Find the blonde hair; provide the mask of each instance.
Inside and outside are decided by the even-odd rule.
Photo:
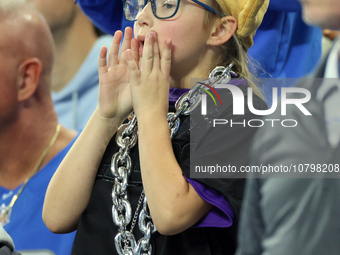
[[[222,66],[227,66],[231,63],[235,64],[232,69],[238,76],[240,78],[246,79],[248,82],[248,86],[253,88],[253,93],[262,98],[263,98],[262,94],[258,86],[259,80],[256,75],[252,74],[249,70],[249,67],[255,70],[256,69],[256,65],[253,61],[249,59],[245,42],[234,33],[231,39],[219,46],[219,48],[215,65]],[[204,22],[205,27],[218,17],[216,14],[207,11]],[[222,9],[216,1],[217,0],[211,0],[211,5],[214,9],[220,11],[218,12],[224,13]]]

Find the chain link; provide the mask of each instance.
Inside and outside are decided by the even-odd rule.
[[[132,214],[131,205],[128,199],[127,189],[128,185],[128,178],[131,172],[132,162],[129,154],[131,149],[137,143],[137,118],[133,114],[133,118],[126,124],[121,125],[117,131],[116,136],[116,144],[120,147],[119,151],[112,156],[111,165],[111,171],[115,179],[111,194],[113,203],[112,212],[113,222],[118,226],[119,230],[114,239],[116,249],[119,255],[152,255],[152,247],[150,243],[151,234],[155,232],[156,228],[148,211],[147,203],[147,199],[143,190],[138,200],[137,207],[132,220],[130,232],[125,229],[130,223]],[[199,88],[205,84],[213,85],[220,82],[228,82],[230,79],[231,68],[234,64],[230,64],[227,68],[223,67],[217,67],[209,74],[209,80],[197,83],[192,89],[181,96],[177,101],[175,107],[177,112],[173,113],[168,113],[167,118],[170,131],[171,140],[180,126],[180,116],[189,114],[194,110],[201,100]],[[145,235],[137,241],[132,233],[137,221],[138,212],[142,203],[143,205],[138,218],[138,224],[140,231]]]
[[[142,203],[144,199],[145,194],[144,191],[145,190],[143,190],[139,198],[136,209],[131,225],[131,227],[130,232],[132,233],[137,221],[138,216],[139,208]]]
[[[113,203],[112,210],[112,216],[114,224],[118,226],[119,230],[118,234],[115,237],[115,243],[116,249],[119,255],[135,255],[134,251],[136,244],[136,242],[132,232],[126,230],[126,228],[130,223],[132,216],[132,211],[130,202],[128,200],[127,190],[128,184],[128,178],[130,174],[132,164],[130,154],[129,156],[130,150],[136,143],[137,139],[137,127],[136,116],[127,124],[123,124],[117,131],[116,138],[116,144],[120,147],[119,151],[112,156],[111,165],[111,171],[115,179],[111,194]]]
[[[127,124],[124,124],[118,129],[116,141],[120,148],[119,151],[112,156],[111,165],[111,171],[115,179],[111,194],[113,203],[112,212],[113,221],[119,229],[118,233],[115,237],[115,243],[116,249],[119,255],[134,255],[138,254],[147,255],[151,255],[152,251],[152,247],[150,243],[151,234],[155,232],[156,228],[152,221],[151,216],[148,211],[146,198],[143,190],[138,201],[136,210],[133,217],[130,232],[125,229],[130,224],[131,218],[131,204],[129,203],[127,194],[128,178],[130,174],[132,165],[129,153],[132,147],[136,144],[137,130],[137,123],[135,115],[132,120]],[[169,127],[171,133],[170,137],[172,138],[179,128],[180,122],[179,116],[189,107],[189,103],[184,101],[182,107],[175,113],[169,113],[167,118]],[[136,241],[132,232],[136,224],[139,209],[143,202],[143,207],[139,214],[138,221],[139,230],[145,235],[140,240]]]

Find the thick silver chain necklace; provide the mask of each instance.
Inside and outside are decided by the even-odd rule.
[[[128,178],[131,172],[132,162],[129,154],[132,147],[134,147],[137,141],[137,117],[132,114],[131,120],[126,124],[121,125],[116,134],[116,144],[120,147],[119,151],[112,156],[111,165],[111,171],[115,179],[114,182],[111,195],[113,204],[112,209],[112,215],[114,224],[119,228],[114,240],[116,249],[119,255],[152,255],[152,247],[150,243],[151,234],[155,232],[156,228],[152,221],[150,213],[148,212],[147,201],[143,190],[138,200],[137,207],[132,220],[131,227],[129,231],[125,228],[131,223],[132,213],[131,205],[128,199],[127,189],[128,185]],[[180,126],[180,121],[179,117],[182,115],[189,115],[197,106],[201,99],[200,94],[203,92],[199,89],[206,84],[213,86],[218,83],[227,83],[231,78],[233,64],[230,64],[227,68],[219,66],[212,70],[209,75],[209,79],[204,81],[199,82],[189,91],[183,94],[176,102],[175,107],[176,113],[168,113],[167,118],[170,131],[171,140]],[[136,242],[133,231],[138,218],[139,230],[145,235]],[[142,208],[138,216],[138,214],[141,204]]]

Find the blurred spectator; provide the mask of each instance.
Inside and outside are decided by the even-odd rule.
[[[42,207],[47,186],[56,169],[76,138],[76,133],[58,125],[57,115],[54,110],[50,91],[54,51],[53,37],[43,16],[24,0],[0,0],[0,142],[0,223],[13,239],[16,245],[16,250],[31,250],[34,255],[45,254],[42,250],[49,250],[58,255],[69,255],[70,253],[75,233],[64,235],[57,235],[50,232],[42,221]]]
[[[266,178],[252,178],[247,181],[245,197],[240,226],[238,255],[258,255],[263,254],[288,255],[318,255],[322,254],[333,255],[339,254],[340,248],[340,215],[340,175],[339,171],[340,159],[340,56],[340,44],[338,39],[333,42],[330,52],[310,78],[302,80],[298,85],[311,93],[311,98],[303,106],[312,114],[308,117],[302,113],[298,107],[288,108],[285,119],[295,119],[298,124],[294,127],[272,126],[261,127],[254,139],[254,143],[251,152],[253,166],[287,167],[291,167],[290,173],[296,173],[293,179],[291,174],[286,173],[281,179],[273,172],[266,174]],[[303,17],[309,24],[318,25],[324,29],[331,28],[340,30],[340,0],[313,0],[305,1],[301,0],[303,7]],[[278,110],[269,119],[281,119],[281,114]],[[307,61],[302,57],[299,61]],[[259,176],[252,174],[253,177]]]
[[[93,25],[89,19],[73,1],[69,0],[27,0],[34,3],[37,9],[44,15],[51,30],[55,41],[56,47],[55,63],[52,75],[52,97],[58,117],[60,123],[66,127],[78,130],[83,128],[92,114],[97,105],[98,97],[98,87],[99,81],[97,67],[97,60],[101,46],[105,44],[109,49],[112,39],[111,35],[106,35],[98,37]],[[120,21],[116,23],[120,25]]]

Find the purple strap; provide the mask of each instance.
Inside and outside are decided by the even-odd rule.
[[[177,88],[170,88],[169,93],[169,106],[170,106],[174,107],[177,100],[181,95],[190,90],[191,89]],[[231,84],[237,86],[247,86],[247,80],[245,79],[233,79],[229,81],[228,84]]]
[[[217,227],[222,228],[229,227],[233,224],[234,214],[233,210],[228,201],[227,201],[222,193],[218,192],[212,188],[205,185],[195,180],[188,178],[184,176],[186,180],[190,183],[201,198],[205,201],[213,205],[214,206],[211,211],[194,225],[193,227]]]
[[[177,100],[181,95],[190,90],[191,89],[175,88],[170,88],[169,93],[169,106],[170,106],[174,107]]]

